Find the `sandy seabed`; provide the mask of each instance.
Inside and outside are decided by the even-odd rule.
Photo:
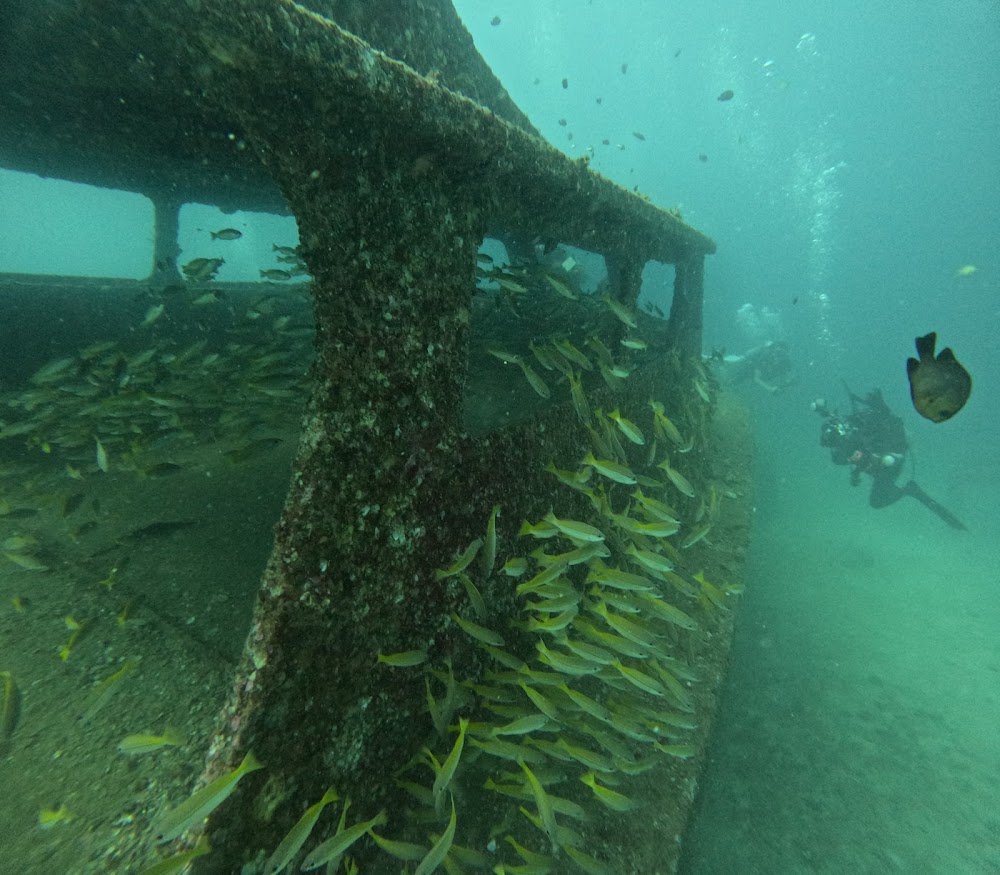
[[[1000,873],[1000,574],[1000,531],[994,488],[985,480],[955,495],[947,467],[920,476],[925,489],[956,509],[970,527],[968,532],[953,531],[911,500],[879,511],[868,508],[864,488],[850,489],[844,469],[833,471],[817,450],[781,454],[769,440],[759,440],[757,506],[744,601],[740,609],[730,671],[680,871],[688,875],[708,873]]]

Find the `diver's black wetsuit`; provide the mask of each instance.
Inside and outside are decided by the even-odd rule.
[[[863,398],[850,394],[853,412],[845,418],[829,411],[824,402],[814,402],[814,409],[824,417],[820,441],[821,446],[830,448],[832,462],[839,465],[852,464],[851,483],[857,486],[864,472],[873,478],[868,502],[875,508],[885,507],[908,495],[918,500],[953,528],[962,529],[966,528],[954,515],[933,499],[912,479],[901,487],[896,484],[902,473],[908,449],[908,445],[902,420],[888,408],[879,390],[874,390]]]

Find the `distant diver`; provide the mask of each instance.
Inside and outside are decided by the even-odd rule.
[[[912,479],[902,486],[897,486],[909,449],[902,420],[889,409],[880,390],[876,389],[863,398],[848,392],[853,410],[848,416],[841,416],[829,409],[823,398],[814,401],[811,408],[823,417],[820,445],[830,449],[833,464],[852,466],[850,481],[853,486],[859,485],[862,473],[871,476],[872,480],[869,502],[874,509],[883,508],[906,496],[913,497],[954,529],[966,530],[966,526],[949,511],[931,497]]]
[[[944,348],[935,358],[936,333],[932,332],[924,336],[916,338],[915,342],[919,360],[911,357],[907,361],[907,373],[913,405],[920,415],[936,423],[946,421],[962,409],[971,394],[972,378],[966,369],[957,361],[950,347]]]
[[[783,340],[767,341],[749,350],[741,355],[727,355],[713,352],[712,357],[721,362],[725,379],[733,385],[744,384],[755,384],[772,394],[789,387],[796,381],[797,375],[791,358],[789,345]]]

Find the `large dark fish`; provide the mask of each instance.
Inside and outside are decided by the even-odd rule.
[[[946,347],[935,358],[936,331],[915,339],[916,348],[919,359],[907,358],[907,373],[913,405],[919,414],[936,423],[942,422],[954,416],[966,403],[971,393],[972,379],[969,373],[956,359],[951,349]]]

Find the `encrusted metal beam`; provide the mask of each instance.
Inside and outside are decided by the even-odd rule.
[[[200,871],[230,872],[264,848],[273,848],[310,801],[333,783],[355,801],[353,820],[387,806],[395,823],[406,822],[406,808],[395,787],[396,773],[419,751],[431,729],[423,675],[374,664],[378,653],[425,649],[432,664],[462,677],[479,677],[487,663],[485,653],[452,619],[466,609],[468,593],[456,579],[435,574],[484,531],[493,507],[500,506],[495,539],[500,560],[527,552],[518,527],[555,509],[564,517],[586,519],[598,498],[556,484],[544,466],[575,468],[594,446],[579,399],[560,385],[564,399],[515,427],[471,437],[463,432],[475,257],[485,233],[499,227],[528,240],[538,234],[606,255],[612,295],[633,307],[646,261],[653,259],[677,265],[674,302],[665,342],[655,343],[631,376],[584,383],[591,405],[630,412],[652,436],[651,400],[660,400],[689,439],[688,475],[706,483],[709,406],[694,395],[691,385],[706,379],[699,366],[703,261],[715,244],[680,219],[570,160],[522,126],[509,106],[497,104],[507,119],[444,85],[461,78],[420,74],[325,17],[291,0],[83,0],[78,25],[87,38],[61,47],[80,75],[149,106],[160,93],[187,104],[186,120],[221,118],[231,130],[222,147],[258,158],[298,221],[303,256],[310,270],[317,318],[317,362],[296,465],[240,669],[211,747],[205,779],[232,767],[250,748],[265,765],[208,822],[214,853],[199,860]],[[683,656],[707,670],[703,708],[710,712],[730,624],[726,614],[705,608],[698,635],[684,638]],[[675,786],[648,787],[671,839],[680,833],[695,766],[679,759],[671,773]],[[509,579],[493,574],[480,579],[481,594],[494,625],[504,628],[523,611]],[[511,655],[530,658],[536,639],[516,625],[506,634]],[[485,848],[491,813],[463,812],[463,823]],[[633,824],[601,840],[622,849],[643,831]],[[147,850],[151,835],[136,832],[134,856]],[[205,131],[191,128],[192,142],[205,142]]]

